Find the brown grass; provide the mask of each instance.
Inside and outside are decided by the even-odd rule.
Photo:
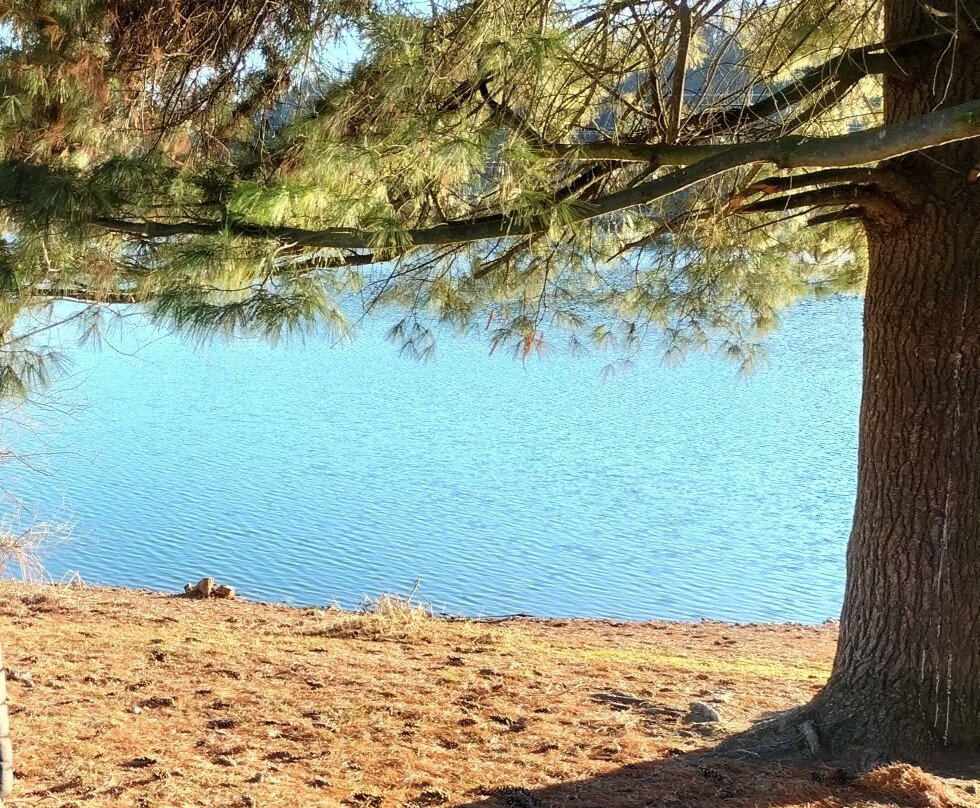
[[[399,599],[380,599],[369,614],[224,601],[199,601],[135,591],[0,583],[0,635],[9,669],[32,676],[9,684],[18,779],[10,806],[277,806],[417,806],[485,804],[510,808],[673,806],[741,808],[749,806],[914,806],[949,808],[975,798],[914,768],[889,767],[852,781],[818,769],[689,757],[765,713],[804,702],[827,676],[836,637],[834,627],[519,620],[495,623],[440,620]],[[681,720],[693,700],[710,702],[723,717],[721,728],[699,730]]]
[[[864,775],[860,780],[861,784],[870,790],[911,808],[956,808],[965,804],[963,794],[938,778],[915,767],[904,764],[897,764],[879,768]]]

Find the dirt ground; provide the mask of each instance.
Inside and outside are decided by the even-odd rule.
[[[488,808],[747,806],[900,806],[930,808],[979,805],[976,783],[943,781],[909,766],[890,766],[856,777],[818,764],[797,766],[697,755],[768,713],[806,701],[829,674],[837,627],[513,620],[498,623],[436,619],[397,600],[382,599],[369,614],[218,600],[196,600],[139,591],[4,583],[0,586],[0,636],[7,664],[17,779],[8,807],[199,806],[352,806],[359,808],[484,805]],[[716,710],[719,721],[691,722],[692,701]]]

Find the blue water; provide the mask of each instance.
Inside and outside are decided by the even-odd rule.
[[[76,571],[87,582],[176,591],[207,573],[260,600],[357,606],[365,595],[418,589],[439,610],[476,615],[526,612],[540,615],[818,622],[838,615],[842,596],[844,551],[853,506],[860,372],[861,301],[838,299],[799,305],[769,343],[769,362],[746,380],[730,364],[700,355],[666,368],[652,349],[630,374],[603,380],[605,357],[551,357],[526,363],[489,353],[480,341],[445,338],[428,365],[404,359],[383,339],[384,325],[367,323],[352,344],[338,347],[316,342],[277,348],[253,341],[196,346],[132,322],[102,350],[76,350],[72,370],[56,390],[64,410],[37,414],[38,438],[8,434],[15,447],[43,442],[42,475],[4,466],[5,482],[40,516],[72,519],[73,539],[51,548],[45,566],[55,580]]]

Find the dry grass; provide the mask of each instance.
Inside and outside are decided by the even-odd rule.
[[[938,778],[915,767],[904,764],[898,764],[882,767],[866,774],[861,779],[861,784],[869,789],[910,808],[956,808],[966,803],[961,792]]]
[[[24,519],[24,507],[15,499],[4,492],[0,496],[0,503],[7,507],[0,516],[0,578],[17,577],[26,582],[38,582],[45,579],[43,560],[44,554],[53,543],[69,540],[72,525],[40,521],[36,519]]]
[[[412,595],[405,597],[396,594],[386,593],[376,598],[366,598],[363,609],[357,613],[335,612],[334,617],[323,626],[314,630],[315,635],[342,639],[395,640],[405,641],[424,638],[431,628],[433,619],[431,610],[426,604],[415,601]]]
[[[916,806],[948,808],[975,798],[915,769],[890,767],[846,783],[818,771],[689,756],[764,714],[806,700],[827,676],[836,637],[834,626],[819,627],[521,620],[492,624],[436,619],[411,602],[382,598],[365,615],[238,602],[191,600],[128,590],[0,584],[1,639],[9,668],[32,677],[9,684],[18,779],[10,806],[228,806],[419,806],[484,804],[509,808],[676,806],[743,808],[747,806]],[[698,731],[680,720],[693,699],[711,703],[722,715],[722,727]]]

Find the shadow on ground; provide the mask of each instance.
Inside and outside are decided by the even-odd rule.
[[[980,805],[980,801],[971,791],[977,784],[944,780],[906,764],[890,764],[859,776],[814,760],[813,764],[761,760],[750,755],[740,758],[708,750],[694,753],[674,755],[661,760],[629,765],[600,776],[531,789],[516,785],[490,791],[457,808],[644,808],[746,808],[758,806],[813,808],[840,808],[844,806],[896,806],[900,808],[966,808]]]

